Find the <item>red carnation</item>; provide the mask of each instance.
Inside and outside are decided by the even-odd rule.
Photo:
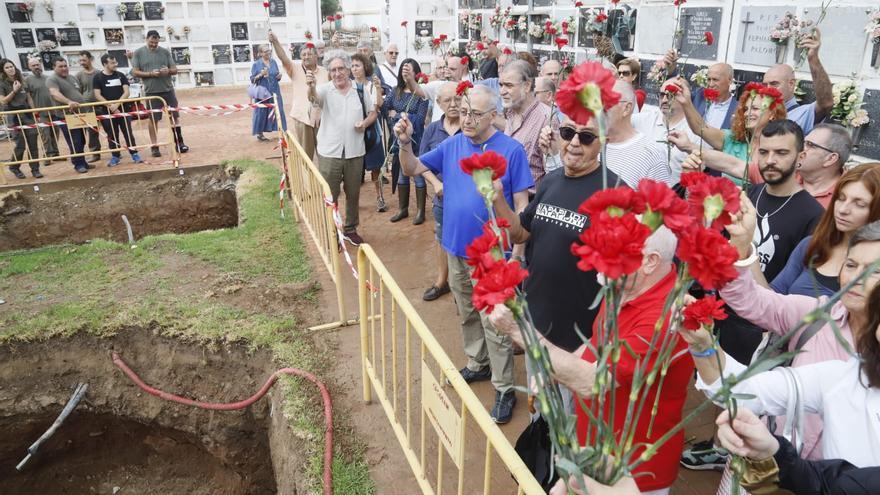
[[[595,18],[595,23],[601,23],[605,22],[608,18],[606,14],[603,12],[598,13]]]
[[[444,34],[440,34],[439,37],[440,40],[443,41],[447,40],[448,39],[448,35]]]
[[[718,299],[714,296],[708,296],[697,300],[685,306],[682,313],[684,317],[682,324],[687,330],[697,330],[702,326],[711,327],[714,323],[714,321],[727,319],[727,315],[723,308],[724,304],[723,300]]]
[[[764,86],[763,84],[755,82],[750,82],[745,85],[744,90],[746,92],[759,92]]]
[[[480,42],[479,42],[475,45],[475,49],[478,51],[484,51],[486,47],[485,47],[484,43]]]
[[[472,295],[472,302],[475,308],[479,311],[491,312],[495,305],[503,304],[516,297],[516,287],[528,276],[528,272],[516,262],[497,261],[475,284]]]
[[[378,28],[374,26],[371,26],[370,28],[371,32],[375,33],[378,32]]]
[[[417,83],[421,84],[425,84],[429,81],[429,77],[425,74],[420,72],[416,74],[415,79]]]
[[[406,21],[402,21],[401,24],[402,27],[406,27],[408,25],[408,21],[404,20]]]
[[[432,41],[432,45],[435,47],[439,47],[441,43],[441,42],[440,38],[433,38]]]
[[[568,33],[569,35],[569,23],[566,21],[562,21],[561,24],[562,33],[567,35]]]
[[[492,172],[491,180],[493,181],[500,178],[505,174],[507,166],[507,161],[503,156],[491,150],[479,154],[474,153],[469,157],[465,158],[460,161],[460,168],[467,174],[473,176],[475,172],[482,170],[488,170]]]
[[[460,60],[461,65],[466,66],[468,66],[470,61],[468,56],[462,56]],[[459,89],[461,86],[462,85],[459,85]],[[469,86],[472,87],[473,87],[473,85]],[[461,96],[461,94],[458,95]]]
[[[609,109],[618,103],[621,95],[613,90],[616,79],[613,74],[600,63],[592,60],[581,64],[574,68],[570,76],[561,84],[557,93],[557,103],[562,112],[580,125],[586,125],[590,119],[597,113]]]
[[[703,95],[705,100],[711,102],[716,102],[720,96],[720,92],[718,90],[710,88],[703,88]]]
[[[466,95],[469,89],[474,87],[473,83],[465,80],[458,83],[456,90],[456,96],[462,96]],[[463,57],[463,59],[465,58],[467,57]]]
[[[680,93],[680,87],[674,84],[667,84],[663,89],[664,92],[670,94],[674,95]]]
[[[335,18],[333,15],[328,15],[326,18],[327,21],[329,22],[333,22]]]
[[[630,212],[639,214],[644,212],[644,202],[635,191],[623,185],[622,187],[612,188],[601,190],[594,193],[578,207],[578,213],[589,215],[591,218],[600,216],[600,214],[605,213],[611,216],[620,216]]]
[[[563,37],[557,37],[555,40],[555,44],[557,45],[557,49],[560,50],[568,44],[568,39]]]
[[[709,224],[710,228],[720,230],[733,222],[733,217],[740,208],[740,190],[733,182],[726,178],[710,176],[700,172],[691,172],[683,175],[689,176],[693,174],[703,176],[702,180],[694,181],[689,178],[685,180],[692,185],[686,186],[688,193],[688,201],[692,215],[700,220],[701,224]]]
[[[545,30],[550,28],[552,25],[552,21],[548,20],[546,21],[545,22]]]
[[[268,9],[270,6],[270,2],[266,1],[264,1],[263,4],[264,8]]]
[[[769,86],[763,86],[757,90],[758,95],[764,97],[764,107],[767,108],[773,109],[777,106],[783,104],[781,92],[777,89]]]
[[[611,2],[613,5],[617,5],[618,4],[620,0],[611,0]]]
[[[509,47],[505,47],[504,49],[503,47],[502,53],[505,55],[510,55],[513,53],[511,49]]]
[[[577,8],[579,8],[583,6],[583,2],[581,1],[576,1],[574,5]]]
[[[706,44],[706,45],[710,46],[714,44],[715,38],[714,40],[714,35],[711,31],[706,31],[704,34],[704,40]]]
[[[738,252],[722,235],[719,231],[695,226],[685,234],[678,236],[678,246],[675,254],[682,262],[687,263],[690,276],[696,280],[705,290],[715,290],[720,289],[732,280],[736,278],[738,274],[733,265],[739,258]]]
[[[483,233],[472,241],[466,248],[467,264],[475,268],[472,274],[472,279],[479,279],[493,266],[496,261],[503,259],[503,253],[510,248],[510,243],[506,233],[505,228],[509,228],[509,224],[503,219],[498,219],[498,227],[503,234],[499,237],[493,229],[491,221],[486,222],[483,227]]]
[[[336,14],[335,19],[336,20],[341,20],[343,16],[341,15],[343,14]]]
[[[315,48],[315,44],[311,42],[307,42],[305,45],[305,48],[309,49],[313,49]]]
[[[678,7],[679,6],[683,5],[685,2],[686,4],[686,0],[674,0],[674,6]]]
[[[555,35],[558,31],[556,27],[551,25],[544,29],[546,34],[551,36]]]
[[[676,193],[664,183],[648,179],[642,179],[638,185],[638,193],[644,201],[646,208],[641,221],[648,226],[652,231],[656,230],[660,225],[664,225],[676,233],[684,232],[693,224],[694,220],[690,214],[687,202],[678,197]]]
[[[641,265],[643,256],[642,252],[645,240],[650,236],[650,229],[639,221],[634,214],[629,213],[618,217],[613,217],[604,212],[597,216],[590,219],[591,225],[579,236],[580,244],[576,242],[572,244],[571,250],[574,255],[580,258],[577,265],[580,270],[587,271],[595,269],[609,279],[616,279],[636,272]]]

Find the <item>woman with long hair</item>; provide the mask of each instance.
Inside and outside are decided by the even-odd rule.
[[[380,129],[378,122],[378,109],[382,107],[383,99],[380,80],[373,72],[373,64],[365,54],[355,52],[352,56],[352,64],[351,71],[355,86],[363,106],[363,113],[365,117],[363,122],[364,128],[374,128],[376,138],[370,149],[369,147],[364,159],[364,167],[366,171],[370,171],[371,179],[375,185],[377,196],[377,212],[387,211],[382,188],[381,169],[385,159],[385,153],[382,145]]]
[[[32,99],[27,92],[25,82],[21,72],[11,60],[3,58],[0,62],[0,108],[4,111],[26,110],[34,107]],[[37,129],[14,129],[12,133],[14,144],[13,161],[38,158]],[[34,123],[33,115],[29,112],[7,115],[6,123],[9,128],[24,125],[30,125]],[[38,162],[31,162],[30,167],[33,178],[42,178]],[[9,166],[10,171],[19,179],[26,179],[20,168],[20,164]]]
[[[782,294],[799,294],[817,297],[821,295],[830,296],[840,288],[837,278],[846,256],[847,246],[852,235],[865,224],[880,220],[880,163],[870,163],[857,166],[844,173],[835,186],[829,207],[821,218],[812,235],[803,239],[794,250],[785,267],[770,284],[770,288]]]
[[[398,72],[397,85],[385,98],[382,109],[390,119],[388,127],[393,128],[397,123],[401,114],[405,112],[413,126],[413,137],[414,149],[420,145],[429,106],[428,100],[415,95],[417,84],[416,75],[421,73],[420,65],[413,58],[407,58],[400,65]],[[410,178],[401,172],[396,141],[389,152],[393,154],[392,163],[392,190],[395,182],[399,188],[399,211],[390,218],[390,222],[397,222],[409,216],[408,210],[410,191]],[[416,191],[417,213],[413,220],[413,224],[418,225],[424,222],[427,192],[425,179],[419,175],[414,177]]]
[[[272,94],[277,98],[277,106],[274,110],[280,113],[280,118],[284,131],[288,130],[280,86],[282,74],[277,63],[272,57],[272,49],[270,45],[260,45],[259,50],[260,58],[253,63],[251,71],[250,79],[253,84],[265,89],[263,95],[265,101],[255,100],[256,103],[272,103]],[[270,141],[262,133],[277,131],[278,127],[275,113],[272,108],[256,108],[253,113],[252,122],[252,135],[256,136],[259,141]]]

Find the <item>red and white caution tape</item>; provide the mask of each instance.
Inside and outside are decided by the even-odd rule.
[[[282,173],[281,176],[279,188],[280,210],[281,218],[285,218],[284,207],[285,183],[286,183],[285,174]]]
[[[268,103],[251,103],[249,104],[206,105],[187,107],[171,107],[140,110],[102,115],[96,115],[96,120],[107,120],[132,116],[145,116],[151,113],[162,113],[163,111],[187,113],[210,117],[223,116],[253,108],[272,108],[274,112],[274,104]],[[48,122],[40,122],[32,124],[13,126],[8,128],[12,130],[44,128],[66,125],[66,120],[55,120]],[[222,113],[208,114],[198,113],[205,111],[212,111],[215,110],[231,110]]]
[[[355,280],[359,280],[359,274],[347,249],[346,244],[347,237],[344,234],[344,226],[341,215],[338,208],[338,204],[332,201],[331,198],[324,197],[325,205],[331,209],[334,223],[336,227],[338,242],[341,247],[345,260],[350,269]],[[366,285],[369,290],[373,292],[378,290],[367,280]]]

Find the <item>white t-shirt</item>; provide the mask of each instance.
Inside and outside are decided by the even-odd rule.
[[[643,178],[647,178],[663,182],[669,185],[674,185],[671,181],[669,168],[667,164],[667,152],[666,147],[657,143],[650,141],[646,135],[637,132],[633,138],[621,143],[607,143],[605,160],[607,167],[617,175],[621,180],[634,189],[638,186],[638,182]]]
[[[317,133],[317,152],[322,156],[336,158],[354,158],[365,154],[364,134],[355,130],[355,124],[363,119],[363,108],[354,83],[344,95],[335,87],[333,81],[316,86],[317,103],[322,109],[322,120]],[[368,113],[370,107],[365,102]]]
[[[632,124],[635,129],[646,136],[648,140],[656,143],[665,148],[667,139],[667,130],[662,112],[659,108],[652,105],[644,105],[641,113],[633,115],[631,119]],[[672,145],[671,149],[670,172],[670,178],[672,185],[679,182],[682,169],[682,164],[688,155]],[[686,133],[690,141],[699,147],[700,137],[692,132],[685,118],[683,116],[679,122],[669,127],[670,131],[680,131]],[[703,149],[712,149],[708,144],[703,143]]]
[[[397,68],[391,66],[386,62],[382,62],[384,63],[379,64],[379,70],[381,71],[383,82],[387,85],[392,87],[392,89],[397,86],[398,82],[397,75]]]

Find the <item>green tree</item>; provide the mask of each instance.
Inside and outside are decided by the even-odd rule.
[[[339,0],[321,0],[321,10],[322,20],[326,18],[326,16],[335,14],[342,9],[341,8]]]

